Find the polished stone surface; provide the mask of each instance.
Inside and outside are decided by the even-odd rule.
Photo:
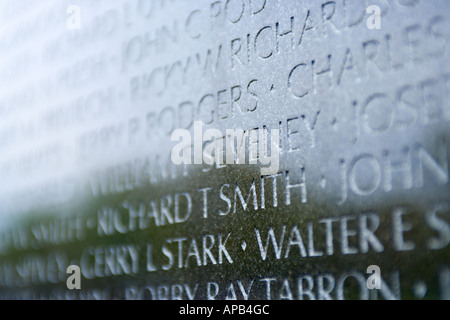
[[[61,299],[450,299],[450,198],[449,175],[450,135],[450,2],[443,0],[343,1],[226,0],[192,1],[172,0],[56,1],[0,1],[0,178],[0,298]],[[194,138],[197,120],[208,130],[241,129],[248,133],[278,133],[279,167],[271,174],[261,173],[261,159],[239,164],[173,164],[170,151],[176,144],[170,137],[177,129],[187,129]],[[81,267],[81,290],[69,290],[66,285],[68,265]],[[369,289],[367,268],[376,265],[381,273],[381,289]],[[379,28],[375,28],[377,6],[381,11]]]

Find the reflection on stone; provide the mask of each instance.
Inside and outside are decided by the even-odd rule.
[[[363,1],[209,1],[85,1],[74,4],[67,1],[9,1],[0,4],[0,20],[5,24],[0,39],[0,143],[3,152],[0,161],[0,298],[39,299],[450,299],[450,207],[449,171],[450,135],[449,4],[445,0],[377,2],[381,15],[376,18]],[[203,134],[189,145],[190,154],[208,149],[209,160],[217,158],[221,151],[235,161],[204,161],[197,164],[175,164],[170,155],[177,142],[170,139],[179,128],[196,138],[196,121],[202,121],[203,132],[214,132],[214,140],[227,141],[227,130],[251,137],[242,148],[218,149]],[[68,266],[80,266],[81,289],[67,288]],[[268,150],[278,149],[278,171],[262,172]],[[379,266],[381,289],[368,288],[368,266]],[[266,136],[254,133],[279,133]]]

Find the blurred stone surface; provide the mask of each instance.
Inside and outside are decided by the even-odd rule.
[[[0,298],[23,299],[450,299],[450,190],[449,186],[450,116],[450,6],[447,0],[307,1],[255,0],[187,1],[178,0],[56,1],[1,1],[0,6],[0,200]],[[241,129],[247,132],[279,130],[279,170],[274,175],[261,175],[261,164],[212,164],[175,165],[171,160],[171,134],[177,129],[193,130],[195,120],[203,122],[204,129]],[[81,267],[81,290],[69,290],[66,285],[68,265]],[[381,273],[381,289],[368,289],[368,266],[378,266]],[[377,29],[377,6],[382,14]]]

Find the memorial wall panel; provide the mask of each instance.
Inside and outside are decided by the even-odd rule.
[[[443,0],[291,0],[97,0],[0,1],[0,286],[0,299],[157,299],[161,300],[252,299],[450,299],[450,197],[449,174],[450,134],[450,2]]]

